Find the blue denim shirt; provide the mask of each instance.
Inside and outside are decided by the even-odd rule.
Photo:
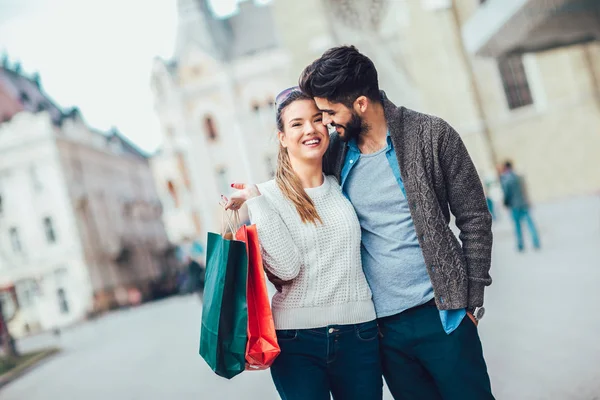
[[[466,314],[466,309],[460,309],[458,310],[439,310],[440,317],[443,328],[448,335],[459,326]],[[347,198],[348,196],[344,188],[347,178],[354,165],[356,164],[360,157],[360,151],[355,141],[348,142],[348,148],[341,176],[341,186]],[[386,157],[392,170],[398,184],[406,198],[406,193],[400,172],[399,164],[395,153],[389,132],[388,131],[387,142]]]

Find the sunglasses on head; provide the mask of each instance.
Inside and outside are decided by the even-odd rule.
[[[284,101],[288,99],[291,94],[295,92],[300,91],[300,89],[298,86],[294,86],[284,90],[277,95],[275,99],[275,103],[278,108]]]

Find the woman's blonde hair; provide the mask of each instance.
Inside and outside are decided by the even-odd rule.
[[[293,203],[303,223],[313,223],[322,222],[313,202],[304,189],[300,179],[293,169],[290,160],[287,148],[283,147],[280,142],[279,148],[275,181],[285,197]],[[313,100],[312,98],[298,90],[290,93],[287,98],[278,104],[276,116],[278,131],[284,132],[283,114],[286,108],[295,101],[304,100]]]

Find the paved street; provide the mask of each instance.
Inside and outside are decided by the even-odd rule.
[[[545,205],[534,210],[534,216],[538,222],[544,247],[541,252],[515,253],[511,228],[505,215],[496,223],[493,271],[494,284],[486,293],[487,316],[479,327],[496,397],[511,400],[585,400],[600,399],[600,314],[598,310],[600,292],[600,197],[590,197],[552,205]],[[26,339],[19,344],[23,350],[58,344],[64,349],[62,353],[0,391],[0,400],[85,400],[238,399],[277,399],[276,394],[268,372],[249,372],[228,381],[215,376],[197,354],[201,305],[195,297],[180,297],[112,314],[70,329],[57,338],[48,335]]]

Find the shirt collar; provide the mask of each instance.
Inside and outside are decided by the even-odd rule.
[[[360,153],[360,151],[357,144],[356,139],[351,139],[347,144],[348,148],[353,151]],[[387,135],[387,149],[388,151],[392,149],[393,145],[389,129],[388,128]]]

